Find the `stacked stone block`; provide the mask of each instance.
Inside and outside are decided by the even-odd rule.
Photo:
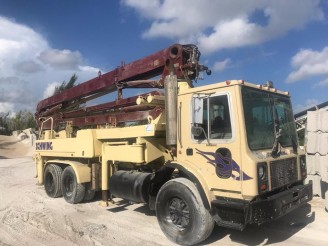
[[[328,209],[328,111],[324,110],[320,110],[316,111],[307,111],[307,142],[306,146],[307,156],[307,167],[308,175],[307,182],[312,181],[313,185],[313,194],[321,197],[326,199],[326,209]]]

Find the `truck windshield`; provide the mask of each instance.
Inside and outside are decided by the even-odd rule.
[[[251,150],[255,150],[272,148],[275,140],[277,137],[277,132],[280,132],[278,142],[284,147],[296,145],[296,130],[291,106],[289,97],[281,95],[246,87],[242,87],[242,91],[244,112],[248,144]]]

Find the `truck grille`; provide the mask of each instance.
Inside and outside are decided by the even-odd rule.
[[[271,189],[273,190],[274,189],[297,181],[298,176],[297,169],[297,162],[296,158],[290,158],[288,159],[278,160],[270,162],[271,184]]]

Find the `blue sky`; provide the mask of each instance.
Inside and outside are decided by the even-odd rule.
[[[37,102],[51,93],[57,84],[68,79],[74,72],[79,76],[79,83],[96,76],[99,70],[106,72],[118,66],[123,60],[127,63],[167,47],[174,43],[196,43],[202,53],[201,61],[212,69],[212,75],[203,81],[199,81],[199,85],[212,83],[232,79],[240,79],[259,84],[271,79],[277,88],[291,92],[293,107],[295,112],[328,100],[328,0],[277,0],[273,1],[263,0],[126,0],[119,1],[93,0],[0,0],[0,112],[14,112],[21,109],[35,110]]]

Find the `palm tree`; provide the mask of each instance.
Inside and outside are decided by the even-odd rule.
[[[64,80],[60,86],[56,86],[55,89],[54,93],[52,94],[54,95],[58,94],[65,90],[72,88],[74,85],[75,87],[75,82],[76,82],[78,78],[79,77],[75,75],[77,74],[73,74],[70,79],[67,83]]]

